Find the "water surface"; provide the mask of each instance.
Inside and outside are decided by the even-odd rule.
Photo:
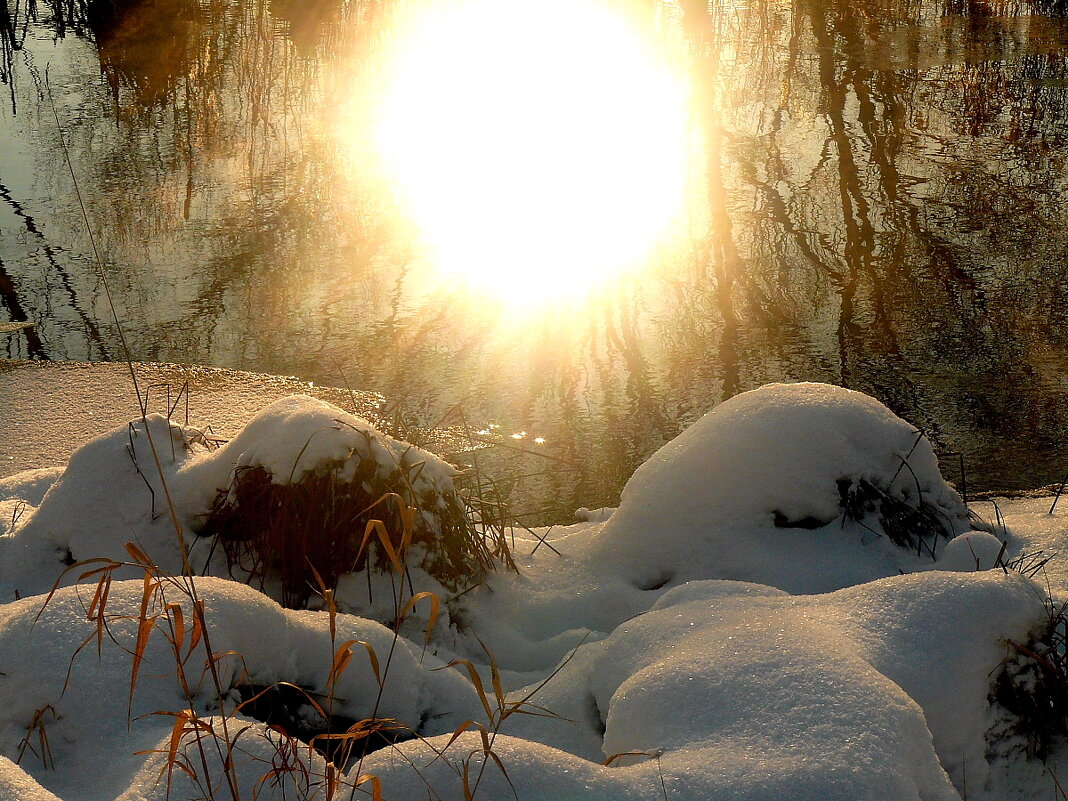
[[[686,215],[644,267],[578,300],[565,291],[522,316],[459,285],[436,281],[418,237],[368,150],[366,120],[395,31],[433,0],[198,0],[56,0],[31,4],[0,0],[3,37],[0,135],[0,320],[33,320],[33,332],[0,336],[6,357],[90,361],[122,357],[62,150],[70,155],[134,359],[200,364],[281,374],[379,392],[415,427],[466,422],[511,446],[488,458],[505,488],[517,481],[528,520],[566,520],[571,508],[611,504],[634,467],[687,424],[732,394],[775,380],[825,380],[873,394],[929,434],[954,480],[962,453],[970,489],[1006,490],[1058,482],[1068,465],[1068,24],[1063,3],[874,0],[618,1],[672,47],[692,86],[693,148]]]

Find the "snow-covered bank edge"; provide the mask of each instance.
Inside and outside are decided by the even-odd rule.
[[[175,714],[189,707],[209,727],[228,719],[247,731],[246,765],[232,779],[271,798],[325,794],[326,764],[305,749],[309,780],[275,786],[260,780],[279,753],[277,734],[236,707],[251,691],[281,681],[338,701],[346,719],[396,717],[421,736],[372,753],[359,768],[380,779],[386,797],[464,797],[478,785],[476,796],[536,798],[959,798],[1022,799],[1049,792],[1063,755],[1058,744],[1041,764],[1010,711],[993,698],[993,680],[1050,624],[1050,597],[1068,587],[1068,570],[1051,560],[1041,583],[1012,570],[976,570],[1027,552],[1058,550],[1064,539],[1064,518],[1043,516],[1037,500],[1001,503],[1009,528],[972,532],[969,511],[942,478],[925,438],[869,397],[821,385],[776,385],[725,403],[655,455],[629,482],[619,508],[550,534],[558,555],[518,532],[514,551],[521,573],[491,573],[484,585],[453,594],[418,570],[401,601],[429,586],[441,603],[440,615],[427,614],[428,599],[417,602],[400,639],[369,617],[390,623],[399,615],[389,574],[341,576],[330,600],[351,614],[284,610],[254,590],[221,578],[233,572],[198,529],[238,468],[266,465],[277,482],[298,481],[305,467],[370,458],[358,448],[363,422],[308,398],[271,408],[227,448],[202,451],[189,433],[161,418],[103,436],[73,456],[65,472],[26,473],[0,483],[0,538],[0,577],[6,597],[45,592],[68,561],[99,557],[129,560],[128,541],[173,573],[183,564],[171,524],[151,503],[162,491],[137,443],[150,432],[165,444],[164,473],[198,568],[221,576],[198,581],[213,653],[232,652],[218,688],[183,688],[166,635],[143,651],[145,609],[158,611],[173,641],[175,608],[193,640],[196,602],[180,590],[145,607],[143,580],[107,585],[115,622],[96,659],[94,585],[60,589],[36,626],[40,595],[0,607],[0,753],[23,764],[0,763],[0,782],[27,783],[21,768],[60,799],[162,798]],[[142,653],[131,725],[126,725],[131,651]],[[205,793],[180,770],[170,788],[173,799]],[[556,715],[503,714],[524,699]],[[331,669],[342,643],[351,653],[342,675]],[[44,732],[50,747],[47,757],[28,749]],[[101,706],[99,687],[110,687],[111,699]],[[423,632],[436,621],[424,655]],[[296,715],[313,718],[314,704]]]

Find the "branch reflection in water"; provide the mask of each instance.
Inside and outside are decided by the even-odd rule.
[[[37,350],[53,358],[105,358],[112,336],[58,155],[58,138],[43,113],[37,81],[47,63],[105,252],[136,357],[296,374],[316,382],[339,383],[335,358],[353,385],[383,392],[423,426],[461,405],[468,418],[543,437],[545,450],[583,469],[546,469],[537,460],[500,467],[523,479],[543,520],[566,520],[568,508],[610,504],[639,461],[715,402],[766,381],[811,379],[839,383],[871,393],[926,430],[942,452],[962,451],[972,488],[1019,488],[1057,480],[1068,423],[1068,280],[1065,192],[1068,27],[1060,3],[946,0],[751,0],[730,2],[619,0],[681,63],[691,88],[688,190],[683,222],[641,268],[602,285],[576,309],[546,297],[526,323],[460,284],[430,283],[427,252],[373,154],[370,109],[385,80],[390,33],[445,0],[314,0],[119,0],[9,6],[0,23],[8,98],[0,117],[6,144],[0,210],[0,255],[8,278],[0,302],[36,322]],[[516,241],[501,262],[521,260],[531,244]],[[643,165],[619,163],[623,183]],[[529,19],[554,7],[528,4]],[[543,24],[570,25],[563,13]]]

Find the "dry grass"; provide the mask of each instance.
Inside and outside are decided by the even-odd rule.
[[[378,713],[400,636],[395,632],[418,605],[429,606],[426,642],[437,619],[441,600],[431,592],[411,593],[404,576],[414,536],[415,509],[410,507],[396,518],[403,528],[392,533],[381,518],[369,518],[352,557],[357,561],[370,559],[371,544],[385,554],[388,574],[393,578],[396,623],[389,651],[384,656],[364,641],[337,642],[338,610],[328,581],[313,568],[310,572],[330,630],[331,666],[323,687],[303,687],[287,682],[256,686],[245,667],[231,684],[221,682],[218,666],[223,659],[245,661],[236,653],[215,651],[211,644],[211,628],[194,577],[165,575],[137,545],[127,544],[130,561],[88,560],[67,569],[93,589],[82,601],[90,631],[72,656],[68,676],[80,651],[93,645],[100,655],[107,639],[132,656],[128,692],[131,709],[150,640],[164,638],[171,669],[185,699],[186,709],[155,713],[173,719],[167,746],[156,752],[165,758],[157,781],[166,781],[169,795],[176,778],[181,776],[209,801],[255,799],[268,788],[281,788],[296,801],[332,801],[367,796],[376,801],[385,797],[380,779],[363,770],[363,760],[369,752],[419,736],[419,725],[380,717]],[[532,696],[564,666],[519,700],[507,700],[494,657],[486,650],[492,682],[488,692],[473,662],[460,659],[439,669],[460,668],[468,676],[485,713],[485,720],[466,720],[457,727],[444,748],[431,746],[457,776],[466,801],[474,801],[490,762],[509,781],[506,767],[493,748],[502,725],[513,714],[553,715],[532,703]],[[336,713],[338,680],[359,661],[352,657],[362,651],[378,688],[370,716],[357,720]],[[142,573],[142,592],[136,615],[114,613],[109,606],[115,575],[132,567]],[[37,754],[48,765],[52,759],[47,740],[47,715],[56,711],[47,706],[36,714],[19,749]],[[466,731],[479,732],[482,748],[457,757],[447,752]],[[238,764],[240,758],[260,763],[254,787],[244,786]],[[136,624],[133,644],[118,640],[113,633],[117,621]],[[205,685],[214,688],[210,717],[196,711],[205,708],[203,693],[195,689]],[[248,747],[250,737],[258,737],[269,745],[270,760]],[[399,501],[395,495],[373,506],[379,510]],[[248,717],[266,722],[267,729],[252,729]],[[62,576],[43,604],[48,606],[62,580]],[[239,704],[232,701],[235,692],[242,696]],[[437,792],[427,783],[431,797]]]
[[[1058,748],[1068,742],[1068,603],[1047,600],[1048,622],[1024,643],[1008,641],[1011,653],[1002,664],[991,686],[990,701],[1008,712],[1009,720],[996,734],[999,739],[1015,738],[1029,757],[1046,762]]]
[[[954,533],[950,523],[938,508],[924,500],[922,494],[914,501],[904,499],[861,478],[854,482],[841,482],[839,487],[844,519],[852,520],[885,536],[900,547],[916,551],[917,555],[925,553],[934,558],[938,542],[950,539]],[[881,532],[864,523],[865,519],[874,516],[880,524]]]
[[[494,531],[482,525],[459,493],[450,487],[438,488],[417,480],[426,463],[407,459],[408,452],[388,471],[372,459],[353,454],[347,459],[323,464],[296,481],[283,483],[261,466],[238,467],[228,488],[221,492],[198,534],[217,538],[226,555],[232,577],[243,577],[263,588],[268,580],[280,581],[283,606],[302,609],[318,588],[319,577],[326,588],[333,589],[342,575],[368,570],[384,573],[412,560],[450,591],[462,592],[482,582],[487,573],[501,566],[515,568],[502,529]]]

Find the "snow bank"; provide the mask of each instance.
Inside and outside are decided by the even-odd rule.
[[[0,801],[60,801],[56,796],[46,790],[16,764],[4,756],[0,756]]]
[[[1042,594],[1022,575],[996,572],[925,573],[887,579],[821,596],[792,596],[769,587],[726,581],[690,582],[663,595],[650,611],[626,623],[601,642],[583,646],[529,700],[561,717],[511,716],[491,744],[508,777],[490,760],[477,797],[502,797],[513,784],[520,798],[649,799],[663,793],[693,801],[736,799],[960,800],[946,770],[973,798],[1000,798],[988,790],[1005,786],[1015,766],[989,761],[986,734],[998,718],[988,699],[991,675],[1006,655],[1005,639],[1022,640],[1047,618]],[[146,653],[128,725],[129,650],[135,638],[142,583],[125,581],[112,587],[113,624],[99,660],[95,642],[69,661],[93,627],[74,588],[60,590],[33,627],[41,598],[6,605],[0,612],[0,704],[6,710],[0,732],[0,754],[13,758],[35,717],[43,720],[56,770],[29,754],[22,763],[37,781],[64,800],[162,801],[167,795],[160,777],[172,721],[142,712],[177,712],[191,705],[173,678],[173,660],[157,633]],[[387,798],[423,797],[429,780],[436,799],[463,799],[463,764],[472,782],[481,770],[482,739],[471,732],[450,745],[448,733],[464,719],[486,720],[468,680],[428,656],[420,666],[417,647],[400,640],[376,714],[422,722],[427,741],[413,740],[373,753],[361,767],[382,780]],[[205,578],[201,583],[214,650],[244,655],[219,661],[224,694],[241,683],[257,686],[285,679],[321,693],[333,662],[326,614],[283,610],[260,594],[235,583]],[[250,726],[238,751],[238,774],[248,792],[278,760],[297,758],[270,729],[230,717],[230,728]],[[339,712],[357,719],[374,711],[378,687],[359,647],[337,690]],[[378,624],[344,615],[338,622],[337,641],[362,639],[384,655],[393,635]],[[276,787],[264,788],[264,798],[299,797],[323,777],[321,760],[305,752],[299,758],[313,769],[308,781],[295,771]],[[218,729],[222,719],[211,718],[213,693],[203,676],[193,690],[192,705]],[[199,797],[195,784],[178,775],[169,798],[184,801]],[[26,780],[18,770],[0,762],[0,786]],[[530,688],[510,694],[509,702],[527,699]],[[606,768],[602,759],[625,753]]]
[[[734,397],[713,409],[641,465],[624,488],[618,510],[607,519],[592,545],[596,559],[611,560],[643,586],[703,578],[725,578],[770,584],[795,592],[825,591],[913,568],[922,563],[892,541],[893,536],[918,528],[923,519],[937,519],[947,538],[970,529],[967,511],[956,492],[943,480],[929,442],[912,426],[876,400],[861,393],[827,384],[773,384]],[[900,519],[907,507],[924,512],[913,520]],[[897,503],[892,521],[883,502],[889,498]]]
[[[0,511],[11,513],[21,503],[19,524],[0,533],[0,589],[25,595],[47,591],[65,565],[91,558],[126,559],[125,543],[134,541],[164,569],[175,574],[182,570],[182,554],[168,505],[169,497],[196,566],[202,568],[211,544],[195,536],[221,493],[226,494],[239,470],[262,467],[276,484],[291,484],[315,470],[333,470],[341,482],[352,481],[357,470],[371,467],[370,476],[397,474],[428,525],[435,525],[446,495],[453,493],[453,468],[435,455],[380,433],[369,423],[327,403],[308,396],[290,396],[265,407],[231,442],[215,450],[206,447],[199,430],[154,414],[100,435],[75,451],[62,473],[20,474],[0,484]],[[229,569],[217,551],[210,571],[229,576]]]
[[[911,537],[940,556],[943,543],[923,526],[942,525],[945,538],[969,530],[967,510],[941,477],[929,442],[872,397],[824,384],[772,385],[737,396],[715,408],[643,464],[625,486],[619,510],[585,514],[591,521],[556,546],[571,561],[563,568],[545,564],[555,558],[544,548],[538,564],[526,563],[539,599],[502,578],[494,582],[506,604],[542,606],[555,631],[536,624],[530,635],[545,639],[571,628],[608,629],[656,600],[646,594],[696,579],[719,578],[759,582],[795,592],[826,591],[932,565],[932,559],[892,540]],[[271,403],[226,445],[212,452],[196,445],[196,431],[149,416],[170,494],[189,542],[208,550],[194,535],[238,471],[261,467],[275,484],[290,484],[327,465],[343,480],[363,465],[406,474],[432,528],[442,499],[453,492],[453,469],[437,457],[375,431],[367,422],[305,395]],[[0,582],[25,594],[47,590],[61,562],[102,556],[124,558],[124,542],[135,540],[167,569],[176,570],[182,563],[142,421],[97,438],[75,453],[61,477],[14,533],[0,539],[0,550],[18,557],[3,559]],[[217,561],[211,572],[227,575],[229,568]],[[567,611],[552,606],[567,597]]]
[[[775,385],[738,396],[714,409],[635,472],[617,510],[584,510],[580,525],[515,537],[520,574],[492,573],[484,586],[460,594],[433,583],[454,627],[438,626],[428,652],[370,620],[342,614],[332,638],[325,613],[287,610],[242,584],[211,577],[200,580],[214,652],[240,654],[218,660],[223,710],[197,655],[189,698],[175,679],[174,659],[158,631],[150,641],[130,708],[128,696],[143,583],[117,582],[111,586],[109,631],[98,644],[93,634],[92,588],[61,588],[37,621],[41,597],[0,605],[0,756],[15,759],[29,736],[47,735],[51,756],[27,752],[18,768],[0,759],[0,792],[33,799],[162,801],[168,788],[158,782],[173,719],[169,716],[190,706],[214,726],[251,691],[281,681],[324,693],[338,643],[364,641],[390,669],[381,688],[362,645],[354,644],[352,662],[337,684],[337,713],[347,718],[395,717],[427,736],[375,752],[362,767],[383,779],[386,798],[441,798],[463,798],[463,774],[480,783],[476,798],[493,798],[550,799],[814,799],[958,801],[965,785],[970,800],[1005,801],[1048,791],[1037,763],[987,741],[1008,714],[989,699],[991,683],[1007,653],[1006,640],[1023,641],[1049,621],[1042,591],[1021,574],[988,569],[1002,550],[1002,538],[969,529],[967,510],[942,478],[928,442],[874,399],[831,386]],[[196,434],[157,415],[103,435],[76,452],[64,470],[0,480],[0,514],[20,509],[17,521],[0,531],[0,591],[5,599],[46,591],[72,559],[127,558],[124,543],[134,541],[167,570],[181,567],[177,540],[148,440],[152,441],[195,565],[226,576],[228,565],[206,554],[212,538],[197,536],[216,502],[231,497],[235,471],[263,469],[270,485],[289,486],[321,471],[410,469],[416,496],[452,487],[452,468],[433,456],[373,431],[369,424],[312,398],[290,398],[269,406],[226,446],[212,450]],[[462,720],[489,721],[467,675],[446,664],[456,653],[473,661],[496,708],[483,642],[495,656],[510,703],[526,699],[561,717],[512,715],[491,742],[508,775],[483,756],[483,739],[469,731],[438,755]],[[254,786],[286,748],[269,727],[237,716],[242,734],[240,781]],[[387,621],[393,617],[392,582],[349,573],[339,577],[338,597]],[[263,788],[263,798],[300,798],[323,789],[290,773],[286,784]],[[170,798],[191,801],[203,792],[178,776]],[[1041,543],[1064,542],[1065,526],[1046,521]],[[164,600],[182,603],[187,627],[193,614],[174,584]],[[1021,520],[1038,531],[1038,511],[1029,507]],[[913,536],[934,554],[901,545]],[[305,751],[316,775],[323,762]],[[1011,541],[1010,557],[1029,539]]]
[[[275,401],[261,411],[227,444],[189,466],[181,477],[180,483],[190,488],[222,488],[228,485],[235,469],[241,467],[263,467],[277,483],[297,483],[309,472],[329,463],[371,460],[382,471],[396,471],[400,465],[424,464],[413,480],[417,494],[440,487],[451,487],[455,470],[434,454],[397,440],[375,429],[370,423],[326,402],[304,395],[295,395]]]
[[[165,569],[177,573],[183,565],[175,531],[167,514],[166,498],[149,442],[150,432],[164,477],[172,484],[179,467],[193,455],[182,428],[160,415],[151,415],[144,421],[138,420],[97,437],[75,451],[59,478],[53,478],[38,505],[20,518],[15,528],[0,539],[0,587],[26,595],[48,591],[66,565],[92,558],[126,559],[125,542],[135,541]],[[47,474],[31,486],[37,489],[50,478]],[[21,475],[7,481],[25,485]]]
[[[185,665],[193,697],[186,697],[176,677],[175,658],[163,635],[163,622],[150,638],[130,706],[129,691],[143,585],[139,580],[113,583],[108,600],[108,629],[98,644],[86,612],[93,592],[74,588],[61,589],[42,610],[43,598],[25,599],[0,608],[0,754],[15,759],[28,732],[34,744],[41,728],[49,744],[50,756],[26,754],[21,764],[45,786],[65,800],[114,798],[126,790],[146,760],[134,753],[155,748],[170,732],[174,719],[156,713],[177,713],[191,706],[204,716],[218,711],[218,695],[206,671],[203,639]],[[355,645],[351,665],[336,681],[334,713],[358,720],[374,715],[403,721],[427,734],[449,731],[480,708],[469,681],[452,670],[435,670],[442,662],[402,639],[394,643],[393,633],[379,624],[351,616],[340,616],[332,646],[327,613],[284,610],[257,591],[234,582],[208,578],[197,583],[204,600],[213,653],[224,655],[216,661],[223,697],[230,709],[241,700],[238,687],[262,687],[285,681],[325,696],[336,648],[347,642],[365,642],[389,668],[381,692],[364,645]],[[148,613],[158,614],[166,603],[181,603],[187,630],[185,644],[192,642],[192,614],[188,599],[167,582],[164,595],[152,601]],[[239,717],[230,726],[243,726]]]
[[[792,596],[766,587],[722,581],[692,582],[668,593],[648,612],[620,626],[604,641],[581,649],[536,696],[536,703],[571,721],[541,717],[513,717],[505,726],[508,776],[517,787],[554,787],[560,798],[655,798],[661,775],[670,798],[703,799],[960,799],[944,768],[975,798],[983,798],[1011,767],[989,762],[986,735],[998,716],[987,701],[992,674],[1007,655],[1005,639],[1024,639],[1046,616],[1042,593],[1023,576],[998,572],[964,574],[931,572],[891,578],[821,596]],[[382,752],[366,766],[399,783],[401,794],[417,792],[418,781],[397,757]],[[535,741],[543,745],[580,744],[578,757],[599,761],[617,754],[639,754],[616,761],[626,766],[610,769],[525,743]],[[487,774],[497,792],[504,792],[504,781],[491,766]],[[407,743],[400,748],[415,761],[424,746]],[[512,701],[527,697],[528,687],[511,695]],[[591,753],[588,745],[599,740],[601,753]]]
[[[752,582],[796,593],[827,592],[907,572],[939,568],[975,570],[962,555],[970,543],[981,552],[981,568],[990,568],[1002,545],[996,538],[975,531],[949,549],[949,560],[939,564],[932,556],[943,557],[948,539],[970,529],[968,512],[954,490],[942,479],[929,442],[916,429],[867,395],[823,384],[776,384],[738,395],[717,407],[652,456],[627,483],[618,509],[581,513],[587,522],[546,532],[560,557],[534,539],[519,537],[517,549],[524,578],[492,577],[493,606],[471,609],[481,636],[509,667],[520,671],[548,668],[588,630],[602,634],[649,608],[663,592],[692,580],[717,579]],[[911,536],[913,524],[924,547],[921,553],[892,539]],[[538,558],[521,558],[537,547]]]

